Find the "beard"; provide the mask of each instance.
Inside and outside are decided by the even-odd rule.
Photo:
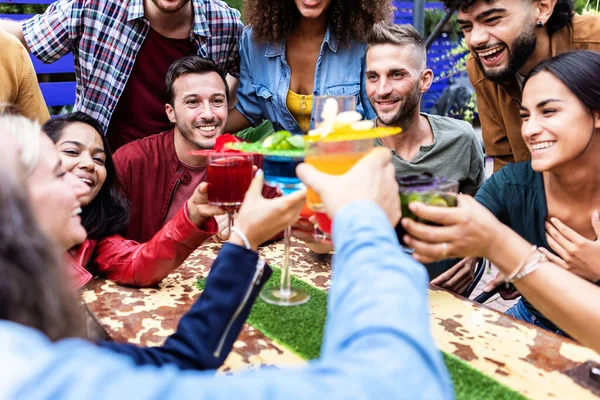
[[[510,48],[504,43],[497,43],[493,45],[482,48],[475,49],[477,52],[486,48],[491,48],[499,44],[503,44],[508,54],[508,61],[506,67],[496,70],[486,70],[481,61],[479,56],[476,56],[475,59],[480,69],[488,80],[498,83],[507,81],[517,73],[525,64],[535,49],[537,41],[534,27],[531,26],[514,39]]]
[[[152,0],[152,3],[161,11],[165,13],[174,13],[182,9],[190,0],[181,0],[177,3],[173,5],[166,6],[159,0]]]
[[[377,118],[383,125],[404,127],[409,125],[411,119],[414,117],[415,111],[419,106],[421,97],[420,86],[421,85],[417,84],[414,91],[407,96],[404,96],[404,102],[396,114],[395,114],[390,117],[382,116],[377,113]],[[378,98],[377,101],[382,101],[387,100],[384,98]],[[374,110],[377,111],[376,107],[372,105]]]

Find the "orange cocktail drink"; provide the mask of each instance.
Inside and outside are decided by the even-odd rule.
[[[373,148],[373,138],[358,140],[328,141],[319,141],[309,142],[306,151],[305,162],[311,165],[319,171],[332,175],[342,175],[352,168],[355,164]],[[309,187],[307,193],[307,202],[309,207],[314,210],[322,210],[323,208],[320,197]]]

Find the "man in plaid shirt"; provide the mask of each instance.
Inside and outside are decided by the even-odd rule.
[[[239,12],[220,0],[58,0],[49,7],[45,13],[22,22],[1,20],[0,28],[16,35],[32,53],[43,62],[51,63],[72,51],[74,55],[77,90],[75,110],[82,111],[97,119],[106,131],[113,151],[127,142],[170,129],[170,125],[165,113],[164,82],[168,67],[178,58],[193,53],[212,60],[230,75],[228,80],[234,94],[239,76],[239,63],[238,42],[243,29]]]

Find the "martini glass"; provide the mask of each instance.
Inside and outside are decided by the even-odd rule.
[[[279,188],[284,196],[292,193],[305,187],[296,176],[296,166],[304,161],[304,156],[273,155],[265,154],[263,157],[263,171],[266,184],[272,186]],[[287,226],[284,231],[284,256],[283,265],[281,273],[281,282],[279,288],[264,288],[260,295],[263,300],[270,304],[281,306],[292,306],[304,304],[310,299],[310,295],[304,290],[291,286],[290,261],[290,248],[291,226]]]
[[[208,188],[208,202],[212,204],[217,205],[228,212],[228,227],[230,232],[233,225],[234,214],[239,208],[250,185],[253,175],[253,163],[254,159],[252,154],[244,153],[239,153],[226,152],[222,153],[209,153],[208,158],[207,178]]]

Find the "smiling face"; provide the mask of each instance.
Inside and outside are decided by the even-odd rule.
[[[222,134],[228,117],[228,106],[224,82],[216,72],[209,72],[204,74],[188,73],[180,76],[173,82],[173,105],[167,103],[166,108],[167,115],[170,121],[175,124],[175,134],[180,135],[196,149],[212,149],[215,144],[216,138]]]
[[[74,122],[68,124],[63,130],[60,138],[55,145],[60,154],[64,170],[71,173],[90,188],[90,192],[81,198],[81,206],[85,207],[96,197],[106,179],[107,174],[106,165],[106,155],[102,140],[99,133],[95,129],[89,125],[81,122]]]
[[[72,174],[64,171],[60,157],[52,142],[45,134],[41,133],[39,159],[33,171],[26,181],[31,203],[36,219],[45,235],[54,241],[65,251],[74,246],[83,242],[87,236],[86,230],[81,224],[80,212],[81,198],[89,193],[90,189]]]
[[[543,71],[528,80],[523,92],[523,99],[521,108],[522,128],[522,135],[531,153],[532,167],[537,172],[550,171],[574,161],[581,162],[581,158],[596,150],[591,149],[591,144],[595,137],[595,129],[600,128],[600,122],[586,106],[558,79],[550,73]]]
[[[381,124],[403,126],[407,118],[411,118],[419,112],[421,95],[431,84],[432,74],[431,70],[424,70],[424,64],[412,45],[377,44],[369,48],[366,57],[366,92],[370,102]]]
[[[479,66],[487,79],[498,82],[514,76],[525,64],[534,51],[537,42],[534,13],[536,2],[531,2],[527,0],[501,0],[489,1],[479,0],[467,9],[459,9],[457,21],[465,36],[465,41]]]
[[[302,17],[309,19],[315,19],[321,17],[331,4],[333,0],[294,0],[296,6]]]

